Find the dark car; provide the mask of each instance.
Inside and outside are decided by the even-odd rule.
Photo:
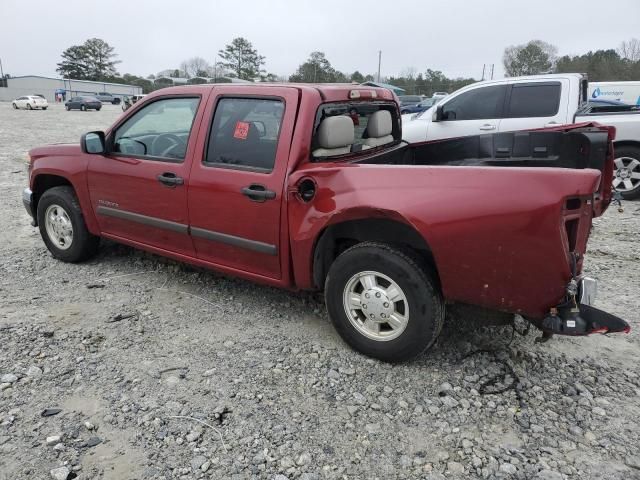
[[[415,104],[420,103],[423,99],[421,96],[417,95],[402,95],[398,97],[401,107]]]
[[[428,109],[436,103],[434,98],[428,98],[416,104],[406,105],[401,106],[401,114],[415,113],[419,113],[424,111]]]
[[[98,111],[102,108],[102,102],[98,99],[94,97],[88,96],[80,96],[76,97],[73,97],[65,103],[66,110],[78,109],[84,111],[91,109],[94,109]]]

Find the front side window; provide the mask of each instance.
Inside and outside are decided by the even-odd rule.
[[[561,85],[558,81],[553,83],[539,83],[517,84],[513,85],[506,117],[511,118],[544,117],[554,116],[558,113],[560,101]]]
[[[113,151],[129,155],[149,157],[178,161],[183,160],[185,156],[190,133],[199,102],[199,98],[171,98],[158,100],[144,107],[129,118],[116,130],[113,145]]]
[[[204,163],[208,166],[223,167],[254,170],[265,173],[272,171],[274,166],[278,139],[284,112],[284,101],[277,99],[249,98],[221,98],[217,104],[209,137]]]
[[[492,119],[499,118],[504,98],[506,87],[501,85],[478,88],[468,91],[457,96],[443,105],[443,120],[453,121],[487,119]]]

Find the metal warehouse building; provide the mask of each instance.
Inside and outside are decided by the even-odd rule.
[[[84,95],[91,95],[103,92],[107,92],[119,97],[142,94],[142,89],[140,86],[101,82],[57,78],[38,76],[21,76],[7,79],[5,88],[0,83],[0,101],[10,101],[20,96],[37,94],[42,95],[50,102],[55,102],[55,93],[58,91],[64,91],[68,100],[71,96]]]

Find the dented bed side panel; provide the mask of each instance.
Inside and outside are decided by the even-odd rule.
[[[566,285],[571,276],[565,215],[568,199],[577,199],[580,207],[571,211],[571,218],[579,218],[574,240],[575,249],[584,249],[592,214],[590,200],[599,183],[601,172],[591,169],[576,170],[541,167],[517,168],[343,164],[308,164],[292,175],[289,184],[294,185],[303,178],[310,178],[317,183],[317,195],[309,204],[293,199],[289,204],[290,229],[294,276],[300,288],[312,288],[310,260],[313,256],[314,242],[328,225],[356,219],[387,218],[405,223],[418,231],[426,240],[434,256],[445,298],[540,318],[563,298]]]

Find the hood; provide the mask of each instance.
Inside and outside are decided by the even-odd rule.
[[[55,144],[38,147],[32,149],[28,152],[32,161],[38,158],[46,156],[80,156],[82,153],[79,143],[75,143],[73,144]]]

